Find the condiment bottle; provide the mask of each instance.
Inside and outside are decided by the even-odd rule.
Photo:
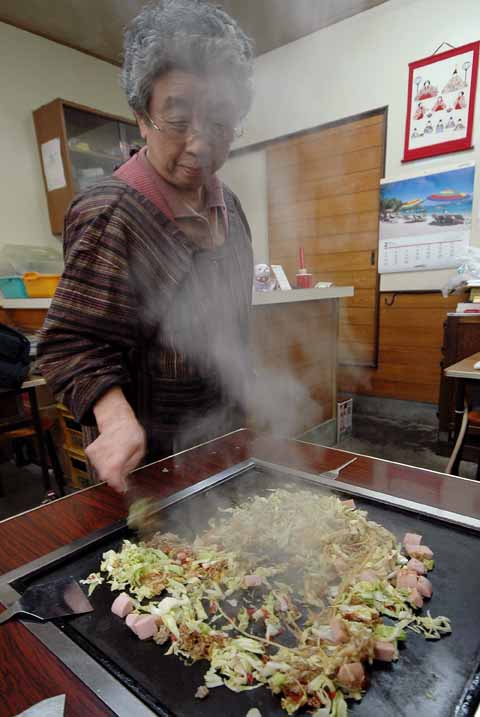
[[[303,289],[312,288],[313,284],[313,275],[306,270],[305,265],[304,249],[302,246],[299,251],[299,268],[296,275],[296,285],[298,289]]]

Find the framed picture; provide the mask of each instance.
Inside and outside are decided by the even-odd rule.
[[[473,126],[479,54],[479,43],[475,42],[409,64],[409,78],[404,155],[403,162],[470,149],[472,145]]]

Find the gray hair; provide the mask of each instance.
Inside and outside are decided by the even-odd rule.
[[[163,74],[173,69],[205,74],[216,70],[225,73],[233,83],[239,103],[241,117],[246,115],[251,106],[254,47],[251,40],[241,29],[235,20],[219,7],[214,7],[204,0],[161,0],[155,4],[147,6],[139,13],[124,34],[124,62],[121,81],[130,106],[139,116],[147,114],[154,82]]]

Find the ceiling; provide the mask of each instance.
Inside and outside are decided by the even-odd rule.
[[[146,2],[142,0],[0,0],[0,20],[117,64],[121,63],[122,29]],[[216,4],[223,5],[230,14],[237,18],[243,28],[256,42],[257,54],[261,54],[387,1],[383,0],[216,0]]]

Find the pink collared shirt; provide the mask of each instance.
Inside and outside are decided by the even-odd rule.
[[[228,219],[222,184],[217,176],[213,175],[205,187],[205,203],[203,212],[197,213],[185,203],[176,188],[161,177],[148,160],[147,153],[147,147],[143,147],[140,151],[132,157],[114,173],[114,177],[123,181],[143,195],[159,208],[170,220],[174,221],[193,242],[202,248],[209,248],[220,245],[224,242],[228,228]]]

